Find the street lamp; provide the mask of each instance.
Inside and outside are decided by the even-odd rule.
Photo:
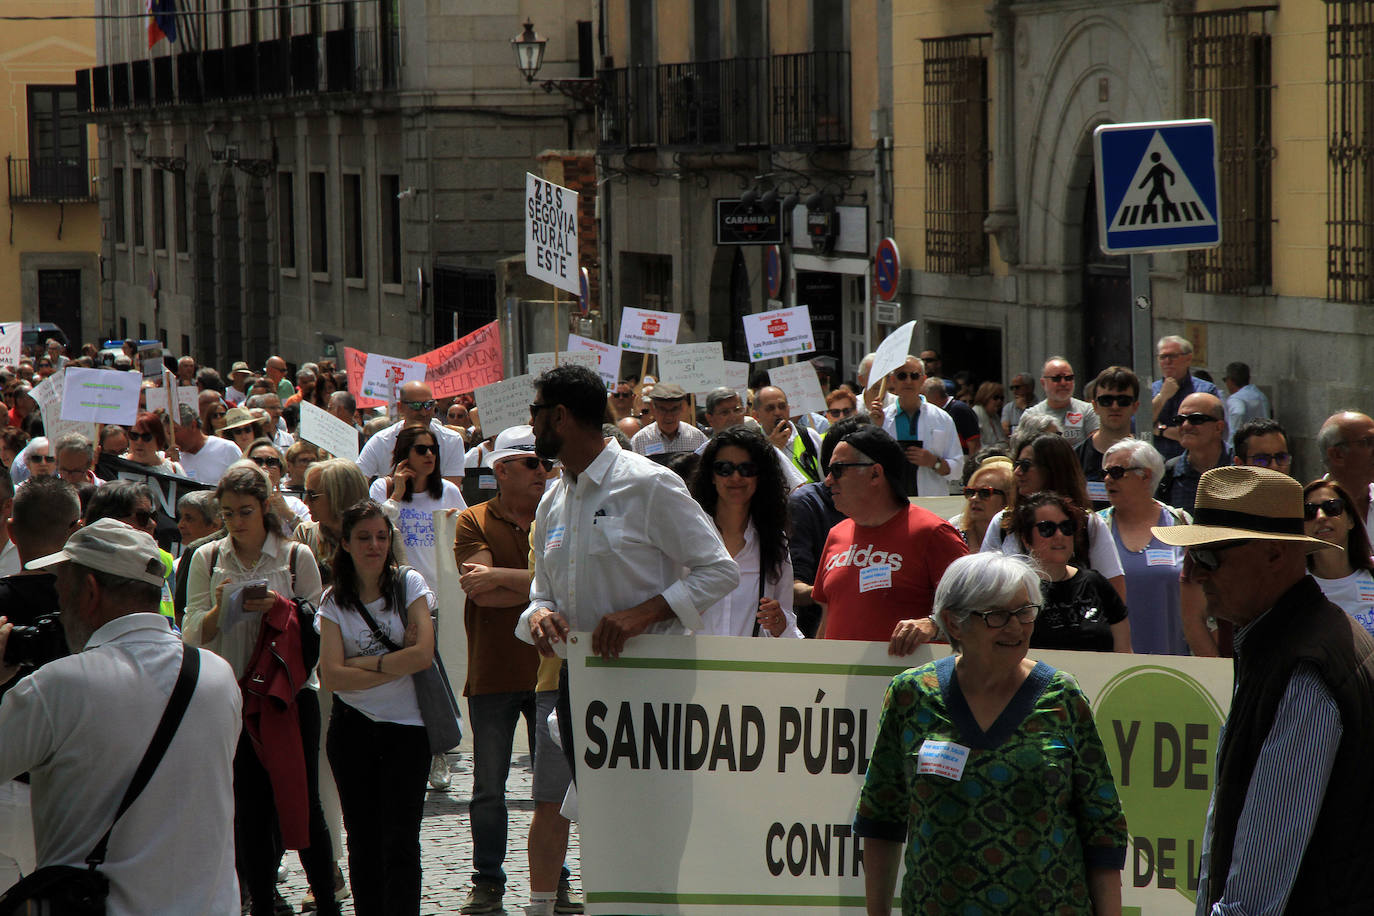
[[[527,19],[521,33],[510,40],[516,55],[517,67],[528,82],[532,83],[542,66],[547,43],[547,39],[536,34],[533,28],[532,20]]]
[[[229,135],[227,131],[219,129],[213,122],[205,132],[205,136],[212,160],[240,170],[251,176],[259,178],[267,177],[275,169],[276,157],[275,143],[273,145],[273,158],[266,159],[241,158],[238,154],[238,147],[229,145]]]
[[[141,125],[136,125],[134,130],[129,134],[129,144],[135,160],[146,163],[161,170],[173,172],[184,172],[187,165],[185,157],[146,155],[149,141],[146,129]]]

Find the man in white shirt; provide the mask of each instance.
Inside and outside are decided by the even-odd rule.
[[[231,464],[243,457],[240,447],[227,438],[206,436],[188,405],[181,405],[181,422],[173,425],[174,439],[180,454],[180,463],[187,476],[203,483],[215,485]]]
[[[230,406],[236,406],[242,403],[248,396],[248,386],[254,376],[245,361],[234,362],[230,372],[230,386],[224,391],[224,400]]]
[[[1064,357],[1055,356],[1046,361],[1042,371],[1041,383],[1046,399],[1025,410],[1022,418],[1039,415],[1048,415],[1054,419],[1064,439],[1075,447],[1099,427],[1099,420],[1092,405],[1085,401],[1072,397],[1076,380],[1073,368]]]
[[[228,663],[211,652],[184,647],[159,613],[163,565],[153,538],[113,519],[101,519],[73,534],[62,551],[29,562],[32,568],[55,566],[62,624],[72,655],[43,665],[9,691],[0,706],[0,780],[31,773],[33,820],[38,865],[85,866],[85,860],[107,828],[166,707],[186,651],[199,653],[200,674],[189,706],[161,762],[142,793],[115,824],[101,871],[110,882],[106,912],[114,916],[237,912],[240,898],[234,869],[232,763],[241,721],[241,696]],[[0,619],[0,659],[13,628]],[[18,669],[0,665],[0,682],[14,677]],[[194,804],[176,805],[173,799],[194,799]],[[175,868],[173,863],[194,863],[194,867]]]
[[[686,416],[688,406],[687,393],[676,383],[658,383],[650,391],[651,410],[654,421],[632,436],[633,450],[641,455],[652,456],[695,451],[707,441],[707,437]]]
[[[922,394],[926,376],[924,364],[919,357],[910,356],[902,366],[888,375],[888,389],[898,399],[872,419],[901,445],[910,468],[902,486],[908,496],[950,496],[950,483],[960,479],[964,456],[955,425],[948,413],[928,402]]]
[[[402,386],[397,406],[400,421],[379,431],[368,440],[359,457],[359,467],[369,479],[389,475],[392,470],[392,459],[397,436],[403,426],[413,423],[427,424],[436,437],[440,452],[440,473],[447,480],[461,487],[466,453],[466,446],[461,435],[445,426],[435,418],[436,401],[427,383],[411,381]]]

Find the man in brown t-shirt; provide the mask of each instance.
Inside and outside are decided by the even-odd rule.
[[[465,619],[468,647],[468,675],[465,687],[474,744],[474,783],[470,811],[473,839],[473,886],[460,912],[467,914],[501,912],[505,878],[503,867],[507,842],[507,813],[505,793],[515,730],[524,715],[531,749],[536,747],[535,728],[539,718],[536,690],[540,659],[537,649],[515,637],[515,625],[529,601],[529,532],[552,464],[534,454],[534,436],[529,425],[508,429],[498,436],[490,459],[499,493],[490,500],[462,511],[456,528],[455,555],[466,600]],[[559,825],[546,816],[532,824],[530,846],[557,844]],[[566,847],[569,822],[557,816],[557,805],[552,812],[561,823],[562,846]],[[560,855],[549,869],[556,879]]]

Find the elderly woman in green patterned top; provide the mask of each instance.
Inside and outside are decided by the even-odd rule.
[[[901,895],[902,913],[1006,914],[1120,914],[1120,873],[1126,857],[1126,824],[1110,768],[1088,704],[1072,676],[1026,657],[1041,586],[1034,566],[1024,557],[982,553],[959,558],[947,568],[934,597],[934,618],[959,653],[896,676],[889,688],[855,821],[856,834],[863,836],[868,914],[890,914],[902,843],[906,843],[906,870]]]

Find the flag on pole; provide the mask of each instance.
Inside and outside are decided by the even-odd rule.
[[[150,49],[160,40],[165,38],[170,42],[175,42],[177,38],[177,32],[175,0],[147,0],[147,10],[149,14],[148,31],[148,45]]]

